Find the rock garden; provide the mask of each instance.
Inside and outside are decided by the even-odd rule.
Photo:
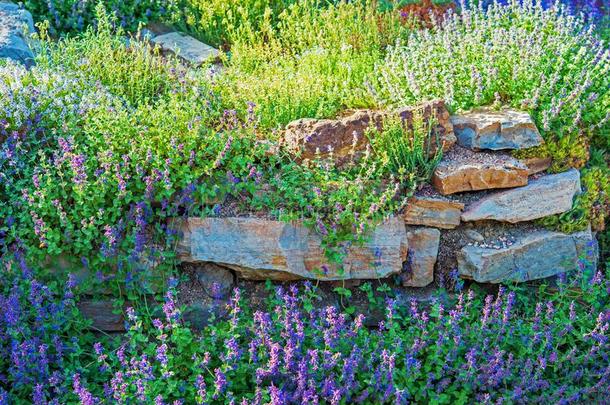
[[[604,2],[510,0],[491,2],[421,1],[202,1],[198,0],[95,2],[29,0],[19,4],[0,2],[0,306],[0,404],[119,403],[193,404],[388,403],[603,403],[610,388],[610,151],[610,11]]]

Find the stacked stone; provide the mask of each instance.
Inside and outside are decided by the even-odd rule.
[[[404,286],[423,287],[433,282],[435,268],[445,272],[456,267],[461,277],[492,283],[538,279],[577,269],[583,264],[578,260],[588,254],[590,264],[595,266],[597,258],[595,240],[590,230],[568,235],[534,226],[530,221],[571,210],[575,195],[581,192],[579,172],[575,170],[557,174],[542,174],[552,163],[547,159],[519,160],[511,156],[510,151],[539,146],[544,142],[528,113],[507,109],[497,111],[482,109],[451,117],[442,101],[434,101],[418,107],[424,112],[424,120],[433,119],[435,124],[433,134],[445,153],[433,176],[433,187],[425,187],[413,196],[402,215],[391,218],[376,228],[366,244],[347,248],[344,263],[339,267],[326,262],[319,234],[300,223],[288,223],[258,218],[190,218],[177,224],[185,235],[178,248],[181,261],[215,263],[235,271],[243,278],[253,280],[269,279],[282,281],[308,278],[324,280],[374,279],[400,274]],[[302,161],[315,158],[327,159],[339,166],[354,162],[369,146],[365,132],[371,125],[381,129],[384,117],[396,113],[408,125],[412,124],[413,109],[406,108],[390,113],[364,109],[337,120],[302,119],[287,125],[283,145]]]

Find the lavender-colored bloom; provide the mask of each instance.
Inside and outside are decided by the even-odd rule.
[[[227,384],[227,382],[225,374],[218,368],[217,367],[214,371],[214,383],[215,389],[214,398],[216,399],[225,391]]]

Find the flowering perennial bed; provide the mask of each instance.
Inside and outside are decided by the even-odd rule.
[[[0,308],[0,403],[392,403],[560,403],[603,402],[610,387],[609,334],[608,221],[610,186],[607,151],[610,144],[610,56],[605,4],[589,2],[586,16],[527,0],[473,7],[462,4],[444,18],[421,23],[407,16],[404,2],[298,0],[293,1],[107,2],[108,10],[89,2],[25,1],[39,23],[32,46],[34,67],[0,59]],[[171,224],[178,219],[256,217],[285,230],[277,221],[298,221],[316,240],[315,253],[340,270],[349,249],[366,245],[376,224],[413,207],[411,196],[424,192],[444,153],[438,145],[430,152],[435,126],[413,111],[410,124],[383,116],[382,125],[365,130],[368,147],[347,159],[345,165],[334,164],[339,152],[328,148],[307,158],[286,145],[286,125],[298,119],[349,120],[354,110],[389,111],[412,106],[438,99],[453,117],[477,108],[518,110],[537,129],[533,147],[502,154],[518,173],[511,186],[524,186],[532,172],[521,161],[547,162],[548,177],[535,176],[534,188],[546,179],[564,178],[569,194],[557,196],[567,208],[553,215],[525,214],[575,252],[593,251],[592,228],[602,248],[599,269],[585,254],[573,263],[574,271],[533,285],[510,283],[487,295],[480,286],[462,281],[455,269],[434,275],[439,289],[428,302],[415,302],[416,292],[399,290],[394,278],[354,288],[337,287],[340,305],[325,305],[322,292],[308,283],[268,288],[268,304],[257,308],[247,291],[226,292],[234,284],[233,273],[217,273],[231,280],[220,286],[210,273],[201,283],[207,285],[207,320],[199,332],[190,329],[175,283],[187,281],[176,253],[182,236]],[[131,36],[126,29],[160,18],[221,49],[219,60],[194,67],[152,45],[141,32]],[[126,334],[112,336],[86,321],[77,304],[91,298],[113,299],[117,316],[125,307]],[[370,308],[362,316],[352,304],[354,293],[365,295]],[[465,204],[449,200],[457,227]],[[376,262],[382,262],[381,249],[370,248]],[[588,234],[585,243],[564,234]],[[470,250],[494,248],[476,242]],[[483,215],[468,207],[467,216]],[[500,213],[512,221],[516,212]],[[22,43],[26,33],[15,33]]]

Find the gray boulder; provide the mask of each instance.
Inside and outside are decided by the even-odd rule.
[[[504,109],[500,111],[496,111],[486,108],[482,108],[460,115],[452,116],[451,121],[460,146],[466,147],[475,150],[485,149],[492,150],[515,149],[523,149],[541,145],[543,140],[536,126],[528,113],[510,109]]]
[[[29,12],[12,3],[0,2],[0,58],[5,58],[22,63],[28,67],[34,65],[34,56],[26,40],[26,35],[34,32],[34,28],[32,16]]]
[[[184,262],[210,262],[235,270],[242,278],[256,280],[269,279],[283,281],[307,278],[324,280],[369,279],[383,278],[400,272],[407,255],[408,243],[404,221],[400,218],[395,217],[377,226],[364,246],[354,246],[349,248],[340,268],[328,262],[321,244],[321,238],[315,231],[300,223],[288,223],[266,219],[241,217],[228,218],[189,218],[173,225],[180,228],[183,236],[177,247],[180,260]]]
[[[569,234],[541,230],[526,234],[510,246],[501,249],[471,245],[463,247],[457,254],[458,270],[461,277],[485,283],[520,282],[544,278],[563,273],[586,268],[595,269],[598,258],[598,252],[595,240],[590,230]]]
[[[528,221],[568,211],[572,208],[574,196],[581,191],[579,170],[572,169],[566,172],[557,174],[544,176],[530,181],[528,185],[492,194],[485,197],[469,206],[462,215],[462,221],[492,220],[513,223]]]

